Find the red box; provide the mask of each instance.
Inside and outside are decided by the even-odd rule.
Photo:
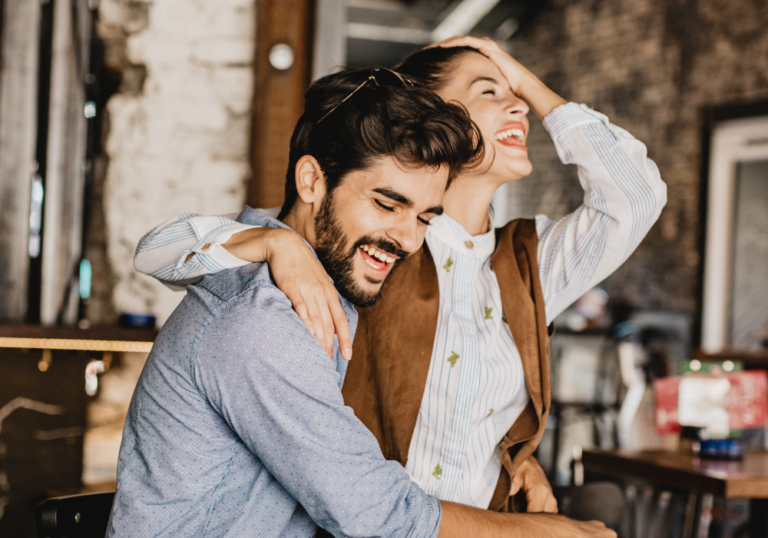
[[[725,407],[729,414],[729,425],[731,430],[735,430],[764,427],[768,421],[768,376],[764,370],[754,370],[723,375],[730,381],[731,387],[727,395]],[[654,384],[656,407],[656,423],[659,434],[677,433],[681,431],[681,427],[678,421],[678,405],[679,387],[682,376],[655,379]]]

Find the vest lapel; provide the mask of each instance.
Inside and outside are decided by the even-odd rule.
[[[539,278],[537,259],[538,240],[534,221],[521,219],[512,222],[497,231],[497,248],[490,260],[499,284],[506,317],[516,345],[520,353],[527,386],[531,399],[528,405],[501,442],[502,454],[502,470],[489,509],[499,511],[514,510],[513,498],[509,497],[511,478],[523,462],[530,457],[540,441],[548,417],[551,394],[549,343],[545,306]]]
[[[497,230],[497,247],[491,258],[491,264],[499,285],[504,314],[521,357],[527,387],[537,415],[541,414],[543,405],[542,396],[541,364],[539,355],[537,319],[533,285],[530,267],[536,268],[536,252],[528,252],[527,245],[513,244],[514,225],[520,220]]]
[[[359,319],[353,346],[353,358],[350,362],[342,390],[345,402],[376,437],[385,457],[405,465],[427,380],[437,325],[439,304],[439,287],[433,258],[425,242],[422,248],[395,268],[385,283],[380,301],[372,307],[358,309]]]

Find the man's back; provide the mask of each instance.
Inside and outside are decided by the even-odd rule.
[[[439,503],[419,490],[398,463],[384,461],[375,439],[343,404],[340,389],[347,363],[337,356],[332,362],[273,283],[266,265],[252,265],[206,278],[201,284],[192,288],[161,331],[139,381],[127,419],[119,461],[117,493],[108,536],[313,536],[316,522],[336,535],[436,536],[440,517]],[[344,307],[353,329],[357,319],[348,302]]]

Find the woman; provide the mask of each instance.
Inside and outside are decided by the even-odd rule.
[[[352,360],[344,385],[345,400],[379,440],[386,457],[400,461],[425,491],[445,500],[494,509],[507,509],[507,495],[524,487],[530,511],[556,511],[554,500],[547,488],[529,487],[542,473],[530,457],[544,430],[550,399],[547,325],[574,300],[614,271],[630,255],[658,217],[666,199],[666,189],[653,162],[647,159],[645,146],[596,112],[562,99],[490,40],[459,36],[409,56],[396,70],[422,81],[445,100],[461,102],[486,139],[486,163],[477,170],[457,177],[444,197],[445,215],[431,221],[424,247],[394,271],[378,305],[362,310]],[[333,287],[301,242],[274,251],[266,230],[252,229],[220,218],[183,216],[168,222],[144,237],[136,254],[136,268],[170,283],[250,261],[269,261],[278,286],[289,296],[299,314],[332,354],[332,336],[335,324],[342,354],[349,359],[349,340]],[[529,109],[542,118],[564,164],[576,164],[585,194],[584,205],[557,222],[542,216],[512,222],[496,234],[492,228],[491,198],[498,187],[531,174],[526,145]],[[159,258],[154,246],[168,244]]]

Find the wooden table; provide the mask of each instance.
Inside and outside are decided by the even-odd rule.
[[[585,470],[597,474],[638,479],[677,490],[686,490],[692,493],[690,499],[696,504],[699,494],[713,495],[728,499],[742,498],[751,500],[750,519],[750,536],[764,538],[768,537],[768,451],[748,452],[742,462],[728,462],[704,460],[676,452],[664,451],[638,451],[620,450],[614,451],[584,450],[582,460]],[[685,525],[692,535],[693,525]]]

